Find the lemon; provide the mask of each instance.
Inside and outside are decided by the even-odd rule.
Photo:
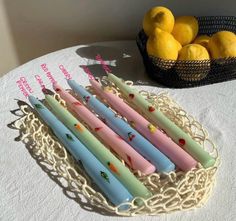
[[[181,61],[200,61],[205,60],[204,62],[195,64],[187,63],[177,62],[176,67],[177,72],[180,78],[184,80],[193,81],[195,81],[203,79],[207,75],[210,70],[210,62],[209,58],[210,58],[209,54],[206,48],[199,44],[189,44],[185,46],[179,51],[179,55],[178,60]]]
[[[145,15],[143,21],[143,29],[147,36],[150,36],[154,29],[157,27],[163,30],[163,31],[172,32],[174,25],[174,21],[175,21],[174,17],[172,13],[169,9],[165,7],[160,6],[158,7],[154,7],[149,10]]]
[[[220,58],[235,57],[236,55],[236,37],[234,33],[229,31],[221,31],[216,33],[210,38],[209,42],[208,47],[212,58],[216,59]]]
[[[170,60],[176,60],[178,57],[178,53],[179,51],[182,47],[178,41],[169,33],[161,30],[162,29],[156,28],[153,33],[148,39],[147,44],[147,51],[149,56],[153,56],[159,58]]]
[[[182,47],[179,42],[177,42],[173,36],[169,33],[161,30],[162,29],[156,28],[153,33],[148,39],[146,47],[147,47],[147,51],[148,55],[167,60],[172,60],[176,61],[178,57],[178,53],[179,51]],[[166,65],[165,63],[161,62],[157,64],[160,68],[164,69],[168,69],[172,67],[175,63],[176,62],[171,62]]]
[[[199,44],[188,44],[181,49],[179,53],[179,57],[178,60],[202,60],[209,59],[209,54],[205,47]]]
[[[193,43],[199,44],[206,48],[207,49],[208,49],[208,45],[210,38],[208,35],[201,35],[199,36],[195,39]]]
[[[176,18],[174,27],[172,33],[176,40],[179,41],[182,46],[186,45],[190,43],[194,40],[197,35],[198,31],[199,28],[197,19],[193,16],[181,16],[177,18]]]

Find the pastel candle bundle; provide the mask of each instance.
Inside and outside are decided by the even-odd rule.
[[[73,133],[94,155],[115,177],[124,185],[133,196],[137,196],[147,198],[151,196],[151,192],[131,173],[129,169],[122,164],[120,160],[115,157],[100,141],[84,127],[81,123],[54,98],[50,95],[45,94],[45,98],[47,102],[50,106],[58,118],[64,123],[66,127],[70,129]]]
[[[197,143],[187,134],[174,123],[165,116],[162,112],[157,109],[142,96],[139,93],[136,89],[131,87],[127,85],[119,78],[112,74],[108,74],[108,79],[114,83],[127,98],[129,102],[131,102],[134,104],[152,120],[154,124],[155,124],[162,129],[178,144],[192,156],[201,163],[203,167],[207,168],[213,166],[216,160],[212,157]]]
[[[175,165],[163,154],[156,148],[147,140],[143,137],[128,124],[123,120],[121,118],[117,117],[115,113],[98,100],[80,85],[73,80],[68,80],[68,82],[73,91],[78,94],[83,101],[101,117],[106,121],[107,125],[113,129],[117,133],[133,147],[147,159],[153,164],[155,165],[157,170],[161,172],[169,172],[175,170]]]
[[[197,162],[186,152],[169,138],[159,130],[155,127],[143,117],[128,105],[120,98],[117,96],[107,87],[103,89],[101,84],[96,81],[91,79],[90,82],[92,86],[98,94],[106,100],[110,105],[130,122],[131,122],[134,128],[142,134],[156,146],[162,152],[170,158],[178,167],[184,171],[190,170],[196,166]]]
[[[101,164],[93,154],[70,132],[50,111],[39,101],[34,97],[30,95],[29,98],[30,103],[32,104],[34,108],[47,125],[51,128],[56,136],[59,140],[73,156],[76,160],[80,160],[84,168],[88,174],[92,179],[99,187],[102,191],[114,205],[118,205],[121,203],[129,201],[133,199],[133,197],[128,191],[108,169]]]
[[[53,86],[54,90],[59,94],[62,99],[66,101],[67,107],[72,110],[73,110],[77,117],[81,119],[101,138],[105,144],[111,147],[130,167],[136,170],[140,170],[143,174],[149,174],[153,173],[156,169],[154,165],[153,165],[148,161],[144,158],[127,143],[117,134],[112,130],[98,118],[81,103],[75,98],[70,94],[63,89],[59,84],[55,83]]]

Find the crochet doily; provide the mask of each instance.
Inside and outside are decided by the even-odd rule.
[[[219,165],[219,158],[217,150],[213,142],[209,139],[207,131],[193,117],[189,115],[166,93],[161,93],[157,94],[146,91],[140,91],[141,94],[160,110],[170,119],[187,133],[216,159],[215,166],[205,169],[199,163],[197,168],[188,172],[178,171],[172,172],[168,174],[164,174],[155,173],[145,176],[139,171],[132,171],[137,177],[154,195],[147,199],[140,198],[144,204],[138,206],[133,202],[122,203],[130,206],[126,211],[119,210],[119,206],[115,207],[104,197],[102,193],[98,192],[97,188],[84,171],[82,167],[66,150],[63,145],[59,143],[50,129],[39,119],[37,114],[26,104],[20,106],[23,116],[19,120],[15,121],[15,127],[20,130],[21,140],[26,144],[30,144],[31,151],[35,158],[41,159],[44,165],[52,176],[56,176],[62,183],[61,187],[73,194],[74,199],[79,198],[83,195],[91,205],[107,211],[107,212],[123,216],[150,215],[156,215],[162,213],[168,213],[181,210],[187,210],[199,207],[205,204],[210,195],[215,183],[217,169]],[[107,85],[113,87],[115,93],[119,95],[119,90],[104,77],[100,80]],[[61,102],[65,107],[65,102],[60,99],[59,95],[55,94],[55,98]],[[134,84],[130,81],[125,82],[131,86]],[[124,165],[125,163],[121,160]]]

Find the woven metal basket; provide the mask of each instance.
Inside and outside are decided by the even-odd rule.
[[[174,88],[181,88],[199,86],[204,85],[236,79],[236,57],[229,58],[225,59],[215,59],[199,61],[182,61],[166,60],[158,58],[152,56],[148,56],[146,48],[146,43],[148,39],[143,30],[139,32],[136,40],[140,53],[141,53],[146,70],[150,77],[155,80],[159,83],[166,86]],[[205,34],[210,36],[215,33],[219,31],[226,30],[236,33],[236,17],[232,16],[207,16],[203,17],[197,17],[199,24],[199,35]]]

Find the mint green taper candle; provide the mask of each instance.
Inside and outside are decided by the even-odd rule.
[[[102,143],[79,122],[77,118],[76,118],[65,108],[54,98],[51,96],[46,94],[45,99],[52,109],[52,110],[60,120],[64,123],[66,127],[70,129],[75,136],[90,150],[99,161],[111,171],[113,175],[115,175],[118,180],[126,187],[133,196],[137,196],[141,197],[146,198],[150,197],[152,195],[150,191],[130,172],[131,171],[120,162]]]
[[[194,158],[201,163],[204,168],[207,168],[213,166],[216,160],[208,154],[210,153],[207,152],[187,134],[173,122],[169,119],[160,111],[156,108],[150,103],[139,93],[137,89],[129,86],[121,79],[117,77],[113,74],[108,74],[108,79],[114,83],[120,90],[122,94],[126,97],[128,101],[132,103],[149,117],[151,121],[166,132],[174,141],[186,151]]]

